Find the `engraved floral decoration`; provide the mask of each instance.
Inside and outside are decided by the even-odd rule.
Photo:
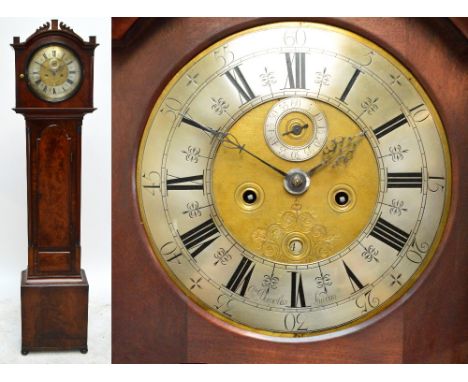
[[[361,254],[362,257],[368,262],[373,262],[371,261],[379,262],[378,257],[379,252],[373,245],[369,245]]]
[[[188,214],[190,218],[193,218],[201,216],[201,212],[200,210],[201,208],[198,201],[193,201],[195,202],[188,202],[186,206],[187,210],[182,213],[187,214]]]
[[[315,279],[316,284],[317,288],[321,289],[323,288],[325,293],[327,293],[327,286],[331,286],[333,284],[331,280],[330,274],[326,273],[327,274],[322,274],[321,272],[321,276],[317,276]]]
[[[264,277],[262,283],[262,287],[268,290],[272,289],[276,289],[279,281],[279,278],[275,276],[271,275],[264,275]]]
[[[216,260],[214,263],[215,266],[219,264],[224,265],[226,265],[232,258],[232,257],[225,249],[221,248],[215,252],[214,257]]]
[[[229,108],[229,104],[224,100],[225,99],[221,97],[217,99],[211,98],[213,104],[211,108],[216,114],[221,115]]]
[[[377,103],[379,99],[378,97],[373,98],[367,97],[366,98],[361,104],[361,106],[363,110],[363,112],[368,114],[371,115],[376,111],[377,111],[379,107],[378,107]]]
[[[276,79],[274,72],[269,72],[265,66],[264,71],[264,73],[262,73],[261,72],[260,77],[262,84],[262,86],[266,87],[268,86],[271,90],[271,86],[277,82]]]
[[[327,74],[327,69],[326,67],[322,70],[324,71],[319,71],[315,73],[315,83],[320,85],[321,86],[329,86],[330,84],[331,76],[328,72]]]
[[[191,146],[187,146],[189,147],[185,150],[182,150],[182,153],[185,154],[185,160],[194,163],[198,163],[199,158],[200,154],[200,148]]]
[[[274,268],[271,274],[265,274],[262,281],[261,286],[257,287],[252,286],[249,290],[250,293],[254,293],[259,300],[265,302],[270,303],[274,301],[282,301],[280,302],[286,301],[284,296],[270,296],[270,291],[276,290],[279,282],[279,278],[274,275]]]
[[[408,152],[410,150],[406,149],[402,149],[401,145],[394,145],[396,146],[391,146],[390,145],[389,150],[391,157],[392,161],[395,162],[399,161],[404,159],[404,154]]]
[[[310,242],[310,251],[316,258],[321,259],[328,257],[332,254],[332,245],[336,238],[336,235],[330,233],[325,226],[319,223],[317,218],[313,213],[306,211],[302,211],[302,206],[296,201],[291,207],[291,209],[284,212],[279,215],[277,223],[269,225],[265,228],[259,228],[255,230],[251,236],[255,244],[256,249],[264,256],[268,258],[283,258],[282,247],[287,236],[291,234],[300,234],[305,235]]]
[[[389,211],[391,215],[396,215],[401,216],[402,212],[406,212],[407,210],[408,209],[404,207],[404,202],[400,200],[394,199],[393,198]]]

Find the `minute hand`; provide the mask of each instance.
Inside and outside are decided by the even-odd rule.
[[[213,129],[210,127],[204,126],[200,123],[195,121],[189,117],[185,115],[181,114],[182,118],[182,122],[201,130],[211,134],[227,147],[229,149],[236,149],[240,151],[243,151],[269,167],[273,170],[284,176],[288,175],[283,171],[269,163],[264,160],[245,148],[245,145],[241,145],[238,140],[234,135],[230,133],[226,133]]]
[[[239,149],[239,151],[243,151],[261,162],[283,176],[287,176],[287,173],[281,170],[270,163],[267,162],[250,151],[245,148],[245,145],[241,145],[238,141],[236,137],[230,133],[227,133],[223,138],[223,142],[225,146],[226,147],[232,149]]]
[[[227,147],[227,148],[232,149],[237,149],[245,152],[269,167],[283,176],[288,175],[283,171],[269,163],[259,157],[245,148],[245,145],[241,145],[238,140],[233,134],[229,133],[222,132],[203,125],[193,120],[185,115],[181,114],[183,122],[194,127],[211,134]]]

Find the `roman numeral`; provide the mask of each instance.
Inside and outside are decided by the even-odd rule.
[[[166,186],[167,190],[203,190],[203,182],[204,174],[194,176],[169,179],[166,182]]]
[[[339,99],[343,102],[345,102],[345,100],[361,72],[359,69],[356,69],[354,73],[346,87],[343,93]]]
[[[41,79],[39,79],[35,81],[35,84],[38,85],[41,83]]]
[[[373,130],[377,138],[379,139],[386,135],[397,128],[407,123],[407,119],[403,113],[392,119],[386,123],[377,128]]]
[[[403,113],[394,118],[375,129],[373,130],[377,138],[379,139],[396,129],[401,126],[409,122],[408,121]],[[422,104],[421,104],[411,109],[410,108],[410,112],[415,110],[420,107],[424,105]]]
[[[243,257],[232,276],[229,280],[226,286],[229,290],[242,296],[245,296],[246,291],[252,275],[256,264],[252,264],[252,260],[245,257]]]
[[[297,272],[291,272],[291,308],[306,307],[305,297],[302,280],[302,275]]]
[[[52,56],[55,57],[56,57],[56,52],[54,49],[52,52]]]
[[[409,172],[407,173],[387,173],[387,188],[422,188],[422,172]]]
[[[42,54],[45,60],[49,59],[48,58],[45,52]]]
[[[288,77],[287,81],[289,82],[289,88],[299,88],[304,89],[306,88],[305,75],[305,53],[299,53],[294,53],[294,57],[292,60],[290,53],[285,53],[286,62]],[[293,68],[293,61],[294,63],[294,71]]]
[[[66,82],[70,84],[71,86],[74,82],[70,79],[66,79],[68,80]]]
[[[401,251],[404,246],[408,240],[410,234],[407,233],[396,227],[384,219],[380,217],[377,222],[373,229],[369,234],[374,237],[398,251]]]
[[[216,226],[211,218],[210,219],[190,230],[184,234],[180,235],[180,237],[184,245],[194,259],[198,254],[199,254],[213,242],[220,237],[219,232]],[[191,253],[191,249],[194,249]]]
[[[48,88],[47,86],[44,86],[42,90],[45,94],[46,93]]]
[[[225,72],[225,74],[229,80],[233,85],[239,93],[239,94],[244,101],[243,104],[248,102],[255,98],[255,95],[250,87],[241,71],[237,65],[233,70]]]
[[[54,94],[56,94],[56,92],[55,88],[52,88],[53,95]]]
[[[348,277],[352,286],[354,292],[359,291],[359,290],[364,288],[364,286],[362,283],[344,261],[343,260],[343,264]]]

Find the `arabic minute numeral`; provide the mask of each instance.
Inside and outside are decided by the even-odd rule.
[[[303,325],[306,323],[302,313],[287,313],[284,317],[283,322],[285,330],[290,331],[306,331],[309,329]]]
[[[177,246],[173,241],[169,241],[164,244],[163,245],[160,249],[160,252],[164,259],[165,258],[167,262],[177,262],[177,264],[181,264],[180,259],[179,257],[182,255]]]
[[[307,40],[307,36],[305,30],[301,29],[289,29],[284,32],[283,39],[284,44],[288,47],[301,46],[305,45],[305,44]]]
[[[432,192],[443,191],[445,186],[442,184],[445,180],[445,178],[443,177],[429,176],[428,179],[429,179],[428,188],[430,192]],[[435,182],[432,181],[436,180],[435,181]]]
[[[416,264],[418,264],[422,263],[423,259],[427,252],[429,248],[429,244],[427,242],[423,242],[419,244],[417,242],[415,237],[410,247],[406,253],[406,256],[408,260]]]
[[[214,56],[219,60],[222,62],[222,67],[224,67],[228,65],[233,62],[235,57],[233,52],[229,49],[228,45],[226,45],[214,51]]]
[[[182,106],[181,102],[174,98],[168,97],[170,98],[167,98],[161,111],[166,114],[170,114],[173,118],[173,122],[175,121],[179,113],[182,108]]]
[[[144,173],[142,176],[142,187],[147,190],[154,196],[156,193],[156,189],[160,189],[161,185],[161,178],[159,173],[155,171],[151,171],[148,173]]]
[[[231,309],[232,311],[232,307],[233,299],[230,298],[226,295],[222,294],[218,296],[216,305],[215,303],[214,305],[215,309],[219,310],[219,311],[225,315],[230,317],[232,316],[230,312]]]
[[[371,310],[377,307],[380,303],[380,301],[378,297],[372,296],[372,291],[368,291],[358,296],[355,301],[356,307],[362,309],[362,313],[366,313]]]

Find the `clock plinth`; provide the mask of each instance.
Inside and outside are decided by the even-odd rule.
[[[83,353],[87,352],[88,295],[89,287],[85,272],[81,270],[79,278],[47,279],[34,279],[28,278],[26,270],[22,272],[21,283],[22,340],[22,353],[26,354],[33,350],[79,350]]]
[[[92,90],[94,49],[97,45],[93,36],[88,43],[83,41],[72,29],[55,19],[40,28],[22,44],[17,37],[12,45],[16,54],[17,99],[15,111],[23,115],[26,122],[27,172],[28,188],[28,268],[22,272],[21,287],[22,321],[22,354],[35,350],[79,350],[87,353],[88,290],[89,286],[85,273],[81,268],[80,224],[81,174],[81,130],[84,115],[94,111]]]

